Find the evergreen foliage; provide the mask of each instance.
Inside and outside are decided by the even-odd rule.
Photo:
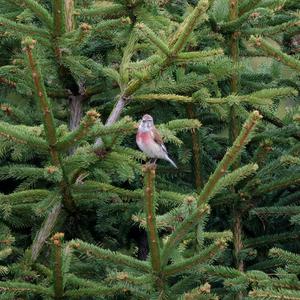
[[[300,299],[299,284],[300,164],[299,95],[299,14],[300,4],[294,0],[239,0],[159,1],[125,0],[105,1],[83,0],[0,0],[0,212],[0,299],[180,299]],[[133,141],[140,116],[145,113],[152,115],[163,138],[179,166],[175,171],[159,160],[158,166],[143,162],[147,159],[136,147]]]

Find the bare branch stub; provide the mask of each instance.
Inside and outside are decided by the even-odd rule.
[[[119,120],[121,114],[125,106],[131,101],[131,97],[122,95],[118,100],[116,104],[110,114],[105,124],[105,126],[109,126],[115,123]],[[103,142],[101,138],[102,137],[100,137],[96,139],[95,146],[95,151],[96,155],[98,153],[100,148],[103,146]]]

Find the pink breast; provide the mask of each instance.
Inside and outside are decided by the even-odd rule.
[[[136,136],[136,141],[139,142],[146,143],[150,141],[151,140],[151,136],[150,132],[138,132]]]

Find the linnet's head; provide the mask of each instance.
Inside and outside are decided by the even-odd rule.
[[[140,125],[140,128],[146,131],[147,130],[149,130],[153,127],[154,123],[153,125],[153,120],[152,116],[148,115],[150,114],[145,114],[142,118]]]

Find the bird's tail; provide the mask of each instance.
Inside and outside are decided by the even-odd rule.
[[[167,156],[166,155],[166,160],[172,164],[172,166],[176,168],[177,170],[178,167],[177,166],[172,159]]]

